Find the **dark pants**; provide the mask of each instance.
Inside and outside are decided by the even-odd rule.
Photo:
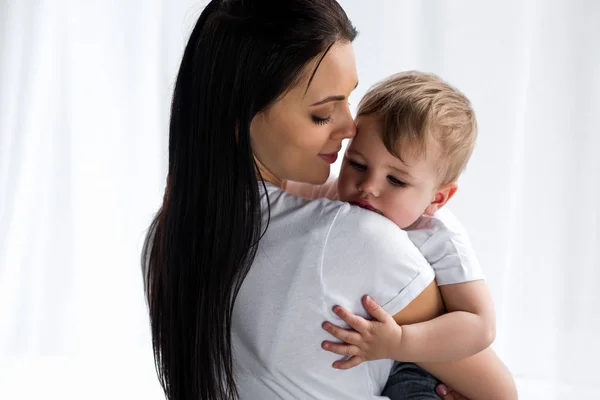
[[[392,400],[438,400],[440,399],[435,392],[435,388],[440,382],[433,376],[415,364],[402,362],[396,362],[393,366],[390,375],[383,391],[381,395],[389,397]]]

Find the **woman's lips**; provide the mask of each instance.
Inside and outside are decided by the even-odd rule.
[[[335,163],[338,157],[338,152],[334,152],[336,153],[320,154],[319,155],[319,156],[330,164],[331,164]]]

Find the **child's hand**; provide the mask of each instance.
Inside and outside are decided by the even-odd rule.
[[[439,384],[436,388],[436,394],[438,394],[442,400],[469,400],[468,398],[448,387],[445,384],[441,383],[443,384]]]
[[[367,311],[374,319],[367,320],[350,312],[339,306],[334,306],[334,312],[353,329],[345,329],[328,322],[323,323],[322,328],[344,343],[335,343],[327,340],[322,343],[322,348],[333,353],[349,357],[347,360],[333,362],[333,368],[347,370],[360,364],[364,361],[391,358],[398,353],[402,336],[402,329],[388,313],[384,310],[373,300],[366,295],[363,299],[363,305]]]

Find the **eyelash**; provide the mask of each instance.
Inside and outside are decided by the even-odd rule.
[[[312,117],[312,121],[317,124],[320,125],[324,125],[329,123],[332,121],[332,117],[330,116],[323,118],[313,115]]]
[[[388,180],[392,185],[402,187],[406,187],[407,183],[396,178],[392,176],[387,176]],[[349,164],[355,169],[358,171],[362,172],[366,171],[367,167],[364,165],[354,161],[350,160],[349,159]]]
[[[407,186],[406,182],[400,180],[392,176],[388,176],[388,179],[392,185],[401,187],[405,187]]]
[[[358,163],[354,161],[349,160],[349,164],[354,168],[359,171],[364,171],[366,170],[366,166],[362,164]]]

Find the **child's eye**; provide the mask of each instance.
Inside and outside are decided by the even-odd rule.
[[[352,161],[350,159],[349,163],[353,168],[359,171],[365,171],[367,167],[364,165],[354,161]]]
[[[396,178],[392,176],[388,176],[388,179],[391,184],[396,186],[405,187],[407,186],[407,183]]]

